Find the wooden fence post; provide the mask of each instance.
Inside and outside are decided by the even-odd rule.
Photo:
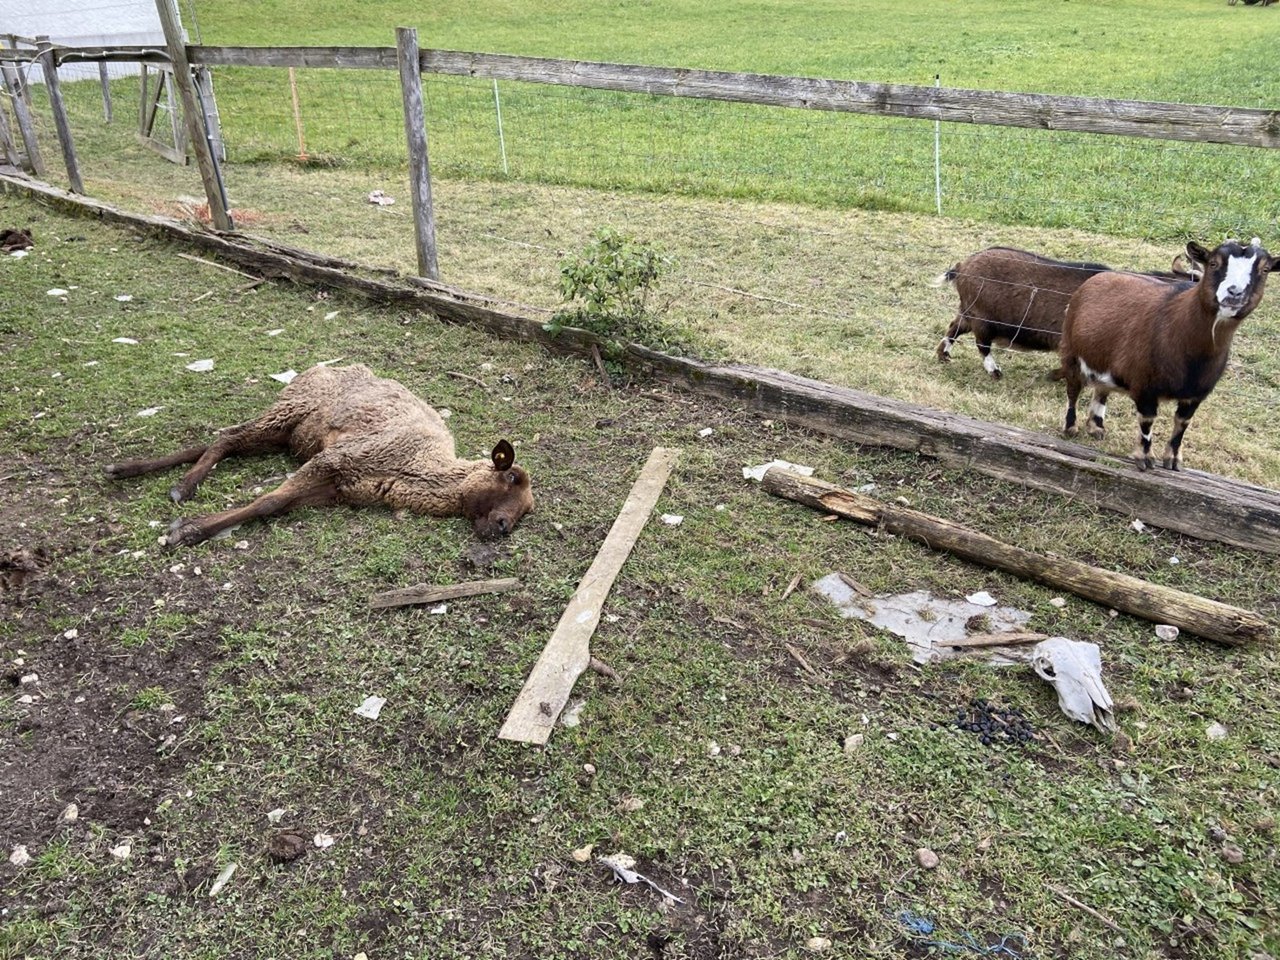
[[[74,145],[57,74],[57,66],[52,44],[48,35],[41,35],[36,38],[39,48],[39,58],[43,71],[56,131],[66,168],[71,191],[80,194],[85,193],[75,153]]]
[[[10,61],[0,62],[0,74],[2,74],[5,90],[13,107],[16,121],[23,141],[28,167],[34,175],[42,179],[47,175],[30,111],[23,95],[24,82],[20,78],[18,72]]]
[[[8,163],[15,167],[19,165],[19,154],[14,143],[6,109],[0,104],[0,145],[3,149],[5,158]]]
[[[438,266],[425,119],[418,40],[415,28],[397,27],[397,55],[404,105],[404,120],[410,165],[410,184],[415,224],[418,270],[420,275],[432,280],[440,280]]]
[[[99,76],[101,87],[105,122],[110,123],[112,119],[112,105],[110,85],[110,79],[108,73],[107,63],[101,60],[98,65],[99,69]]]
[[[156,0],[157,9],[165,35],[175,81],[179,87],[188,134],[204,187],[214,228],[223,231],[234,230],[225,188],[204,122],[204,114],[199,105],[177,10],[173,0]]]
[[[227,154],[221,127],[219,114],[213,88],[212,73],[206,66],[196,66],[193,71],[194,80],[209,141],[214,157],[220,162],[225,162]]]

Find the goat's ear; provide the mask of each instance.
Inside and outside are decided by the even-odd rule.
[[[1275,256],[1269,258],[1269,272],[1275,272],[1280,271],[1280,256]]]
[[[496,470],[500,471],[504,471],[508,469],[513,465],[515,458],[515,452],[512,446],[506,439],[502,439],[494,447],[491,454],[491,459]]]
[[[1186,251],[1189,258],[1195,263],[1205,266],[1207,266],[1210,256],[1210,252],[1197,242],[1191,240],[1186,247]]]

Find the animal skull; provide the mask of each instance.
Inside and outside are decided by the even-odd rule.
[[[1112,734],[1117,730],[1112,710],[1113,702],[1102,681],[1100,651],[1096,644],[1072,640],[1062,637],[1052,637],[1037,644],[1032,650],[1031,663],[1037,674],[1056,688],[1060,707],[1067,716],[1077,721],[1092,724],[1104,733]]]

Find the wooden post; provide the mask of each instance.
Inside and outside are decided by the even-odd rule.
[[[12,132],[8,118],[8,112],[0,102],[0,145],[3,149],[6,161],[11,165],[17,167],[20,159],[17,149],[12,137]]]
[[[399,27],[396,31],[397,55],[404,105],[404,120],[410,165],[410,183],[415,225],[419,274],[431,280],[439,280],[434,218],[431,189],[425,111],[422,90],[419,49],[416,28]]]
[[[148,122],[148,98],[149,76],[147,63],[141,63],[140,68],[140,102],[138,134],[145,137],[149,135]]]
[[[591,662],[589,642],[600,620],[603,603],[655,505],[680,453],[678,449],[658,447],[653,450],[596,557],[571,598],[555,630],[522,688],[498,735],[502,739],[538,744],[546,743],[578,677]]]
[[[110,85],[110,79],[108,73],[107,63],[104,61],[99,61],[99,75],[103,101],[104,117],[105,122],[110,123],[112,119],[112,105]]]
[[[25,84],[20,79],[18,72],[11,62],[0,62],[0,72],[3,76],[4,87],[14,111],[15,117],[24,145],[28,167],[37,177],[45,178],[46,172],[33,121],[27,102],[23,95]]]
[[[166,43],[173,69],[174,79],[179,89],[190,142],[195,154],[214,226],[218,230],[229,231],[234,229],[225,188],[204,122],[204,115],[199,106],[178,14],[173,0],[155,0],[166,39]]]
[[[306,163],[307,155],[296,80],[296,71],[294,67],[288,67],[288,73],[295,126],[299,147],[298,160]]]
[[[819,510],[879,528],[980,564],[1044,583],[1156,623],[1175,625],[1186,632],[1232,646],[1270,638],[1273,629],[1256,613],[1073,560],[1038,554],[1000,541],[961,525],[873,498],[773,466],[765,475],[762,486],[769,492]]]
[[[208,67],[198,66],[193,71],[196,90],[199,100],[209,141],[214,157],[220,162],[226,162],[226,147],[222,134],[220,120],[213,88],[212,75]]]
[[[55,127],[66,168],[71,191],[80,194],[85,192],[79,169],[70,127],[60,89],[52,43],[46,34],[36,37],[39,48],[39,58],[43,71]]]

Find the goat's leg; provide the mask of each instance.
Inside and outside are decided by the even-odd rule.
[[[992,351],[992,346],[990,342],[982,342],[975,330],[975,339],[978,339],[977,348],[983,359],[983,366],[992,379],[997,380],[1001,379],[1003,374]]]
[[[939,344],[936,353],[939,362],[951,362],[951,350],[958,337],[969,330],[965,314],[961,311],[952,322],[945,335]]]
[[[1165,451],[1163,463],[1166,468],[1177,471],[1181,469],[1182,465],[1181,445],[1183,437],[1192,417],[1201,403],[1201,399],[1181,401],[1177,404],[1174,421],[1174,429]]]
[[[1144,395],[1134,398],[1139,416],[1139,438],[1133,454],[1134,459],[1138,469],[1144,471],[1149,469],[1155,464],[1151,453],[1152,429],[1158,410],[1158,397]]]
[[[1064,356],[1061,367],[1066,384],[1068,405],[1065,418],[1064,431],[1065,436],[1074,436],[1078,433],[1077,418],[1077,411],[1078,399],[1083,386],[1083,377],[1075,358]]]
[[[200,543],[224,530],[250,520],[277,515],[299,507],[331,505],[338,502],[338,475],[332,465],[322,455],[304,464],[294,475],[274,490],[260,496],[246,505],[192,519],[179,519],[170,526],[166,540],[166,546],[191,545]]]
[[[177,465],[196,462],[208,448],[204,446],[188,448],[162,457],[135,459],[106,465],[103,470],[109,478],[116,479],[130,478],[170,468]]]
[[[1095,388],[1094,397],[1090,404],[1087,431],[1090,436],[1096,439],[1102,439],[1105,435],[1105,429],[1106,407],[1110,391],[1100,388]]]
[[[290,428],[274,420],[265,425],[261,419],[231,427],[221,432],[196,460],[195,464],[170,491],[169,496],[176,504],[191,498],[198,486],[221,460],[229,456],[264,453],[287,450],[290,433]]]

